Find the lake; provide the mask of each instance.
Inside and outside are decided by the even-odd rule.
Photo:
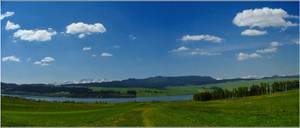
[[[151,97],[147,97],[129,98],[75,98],[57,97],[39,96],[20,95],[14,95],[2,94],[2,96],[6,96],[19,97],[27,99],[39,101],[38,100],[44,101],[55,102],[90,102],[88,103],[95,102],[106,102],[113,103],[132,102],[143,102],[168,101],[179,101],[192,100],[192,95],[188,95],[172,96],[167,96]]]

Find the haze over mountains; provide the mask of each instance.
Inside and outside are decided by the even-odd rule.
[[[247,80],[259,79],[278,78],[299,77],[299,75],[273,75],[275,76],[267,77],[254,77],[226,79],[216,79],[212,77],[208,76],[160,76],[152,77],[141,79],[130,78],[125,80],[107,81],[103,79],[83,79],[77,82],[72,81],[62,82],[64,83],[38,84],[16,84],[12,83],[10,84],[17,85],[33,85],[40,86],[38,85],[49,86],[68,86],[73,87],[71,86],[84,87],[94,86],[109,87],[136,87],[157,88],[163,88],[169,86],[173,86],[194,85],[200,85],[230,81]],[[9,83],[1,82],[3,84],[7,84]]]

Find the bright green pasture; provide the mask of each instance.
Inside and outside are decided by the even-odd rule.
[[[299,126],[299,90],[289,90],[291,91],[277,93],[270,95],[249,97],[226,100],[220,100],[204,102],[185,101],[183,102],[153,102],[137,103],[133,102],[129,103],[61,103],[39,102],[35,102],[18,98],[2,97],[1,125],[4,126]]]

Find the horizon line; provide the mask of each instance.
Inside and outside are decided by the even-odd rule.
[[[282,74],[278,75],[278,74],[266,76],[250,75],[238,77],[224,78],[219,78],[210,76],[200,75],[171,75],[165,76],[159,75],[146,77],[140,78],[131,78],[129,77],[125,79],[113,80],[105,80],[101,82],[87,82],[90,83],[98,83],[107,82],[120,81],[132,79],[145,79],[157,77],[186,77],[191,76],[206,77],[210,77],[216,80],[222,80],[239,79],[261,79],[269,77],[274,77],[276,76],[281,77],[298,76],[298,80],[299,79],[300,73],[296,74]],[[0,82],[3,83],[7,83],[20,85],[25,84],[46,84],[51,85],[49,84],[58,85],[64,85],[64,82],[73,82],[69,84],[87,84],[85,83],[80,83],[81,80],[86,79],[90,79],[94,80],[98,78],[83,78],[79,80],[68,80],[61,82],[57,82],[39,83],[24,83],[6,82],[1,80]],[[105,79],[104,77],[103,79]]]

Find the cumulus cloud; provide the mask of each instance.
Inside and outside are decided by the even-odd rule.
[[[236,25],[240,27],[244,27],[246,26],[251,28],[256,27],[262,28],[271,27],[282,27],[284,28],[293,26],[297,26],[298,24],[287,20],[287,18],[298,18],[298,16],[294,16],[290,15],[284,10],[280,8],[276,8],[272,9],[273,8],[263,7],[265,8],[260,8],[243,10],[242,12],[237,13],[233,20],[233,23]]]
[[[79,23],[73,23],[67,26],[66,27],[66,33],[69,34],[78,34],[79,39],[80,38],[84,38],[87,35],[89,35],[93,33],[102,33],[106,32],[106,29],[103,24],[99,23],[92,24],[88,24],[81,22],[77,22]]]
[[[29,42],[34,41],[42,41],[40,42],[48,41],[52,39],[52,35],[53,36],[57,34],[56,31],[54,31],[50,28],[46,30],[41,29],[31,30],[19,30],[16,32],[15,32],[13,36],[16,38],[19,38],[20,40],[31,41]]]
[[[20,59],[18,57],[14,56],[5,56],[7,57],[3,57],[2,60],[4,62],[20,62]]]
[[[109,57],[113,56],[113,54],[105,52],[101,53],[101,56],[104,57]]]
[[[179,52],[191,50],[187,47],[183,46],[180,47],[172,50],[172,52]]]
[[[217,43],[220,43],[223,39],[217,36],[209,35],[186,35],[182,37],[181,40],[185,42],[194,41],[205,41]]]
[[[2,15],[1,13],[0,20],[2,20],[7,17],[8,17],[12,16],[16,13],[12,12],[9,11],[3,14]]]
[[[258,53],[273,53],[277,52],[279,46],[280,46],[282,45],[278,42],[271,42],[269,47],[268,47],[264,49],[261,49],[255,51]]]
[[[89,51],[93,48],[89,47],[83,47],[82,50],[85,51]]]
[[[251,59],[255,59],[263,57],[259,54],[257,53],[250,53],[252,54],[244,53],[240,52],[237,57],[237,60],[241,61]]]
[[[96,54],[93,54],[90,56],[95,57],[96,57]]]
[[[241,35],[248,36],[258,36],[267,34],[267,31],[263,31],[254,29],[247,29],[248,30],[244,30],[242,33],[241,31]]]
[[[12,23],[14,22],[7,21],[5,29],[8,30],[13,30],[21,28],[20,27],[20,25],[18,24]]]
[[[39,61],[36,61],[33,63],[39,65],[43,66],[47,66],[51,64],[51,63],[55,61],[55,59],[51,57],[46,57],[44,58]]]

